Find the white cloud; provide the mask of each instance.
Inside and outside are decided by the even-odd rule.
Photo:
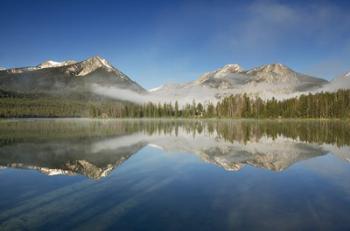
[[[134,102],[137,103],[142,104],[146,102],[153,101],[149,96],[140,94],[134,91],[113,87],[107,87],[101,86],[97,84],[93,84],[92,86],[92,90],[94,93],[116,99]]]

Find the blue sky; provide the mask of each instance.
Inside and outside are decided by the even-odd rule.
[[[246,69],[267,63],[283,63],[298,71],[328,79],[332,78],[350,70],[350,26],[349,1],[265,1],[261,0],[251,1],[131,1],[84,0],[59,1],[33,0],[13,1],[1,0],[0,5],[0,66],[9,67],[36,65],[41,62],[50,59],[60,61],[69,59],[82,60],[94,55],[100,55],[146,88],[151,88],[162,84],[189,81],[195,79],[202,73],[213,70],[229,63],[237,63]]]

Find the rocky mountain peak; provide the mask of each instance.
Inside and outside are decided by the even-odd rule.
[[[242,71],[242,69],[240,65],[238,64],[228,64],[226,65],[218,71],[221,73],[225,72],[226,73],[236,73]]]
[[[247,72],[249,74],[254,74],[267,73],[271,73],[281,75],[293,73],[295,73],[293,70],[286,66],[282,64],[276,63],[278,64],[269,64],[260,66],[252,69]]]
[[[113,68],[111,64],[105,59],[99,56],[94,56],[89,58],[85,61],[85,62],[93,64],[99,66],[104,66],[108,68]]]
[[[99,56],[94,56],[92,57],[91,57],[86,60],[85,60],[80,63],[81,67],[82,67],[80,73],[79,71],[78,76],[83,76],[88,74],[94,71],[99,68],[104,68],[109,71],[115,71],[115,69],[106,59],[102,58]]]
[[[223,67],[211,72],[208,72],[199,77],[195,82],[195,84],[201,84],[205,83],[209,81],[215,81],[228,76],[228,75],[238,73],[242,71],[242,68],[237,64],[228,64],[224,66]]]

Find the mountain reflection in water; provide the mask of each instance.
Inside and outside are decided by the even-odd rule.
[[[99,179],[106,176],[140,150],[147,146],[162,149],[165,153],[181,152],[190,153],[197,156],[203,161],[214,164],[229,171],[237,171],[248,165],[273,171],[282,171],[295,163],[330,153],[346,161],[350,161],[350,123],[339,121],[254,121],[210,120],[206,121],[178,120],[75,120],[65,119],[63,120],[13,120],[0,122],[0,166],[8,168],[34,169],[48,175],[55,175],[59,174],[70,175],[80,174],[92,179]]]

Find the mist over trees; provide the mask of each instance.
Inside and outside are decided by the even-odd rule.
[[[180,107],[178,102],[172,103],[153,103],[137,104],[123,101],[109,100],[98,100],[66,99],[50,97],[18,95],[5,92],[0,92],[0,117],[4,118],[13,117],[81,117],[104,118],[121,118],[125,117],[138,118],[158,118],[162,117],[183,118],[287,118],[350,118],[350,90],[339,90],[333,93],[323,92],[315,94],[301,95],[300,97],[279,101],[273,98],[264,102],[261,98],[250,98],[247,94],[239,95],[233,95],[224,98],[215,105],[211,103],[204,105],[200,103],[193,102]]]

